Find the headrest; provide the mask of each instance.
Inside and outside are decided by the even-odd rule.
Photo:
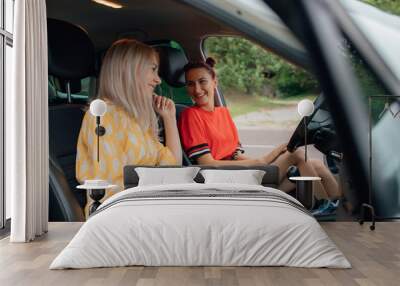
[[[161,78],[167,82],[169,86],[177,87],[181,87],[185,86],[185,80],[184,75],[183,68],[188,62],[187,58],[184,52],[179,49],[166,46],[160,46],[156,48],[159,52],[160,58],[160,74]]]
[[[49,74],[61,79],[70,80],[77,79],[81,79],[94,74],[94,67],[95,51],[94,46],[87,34],[83,29],[70,23],[54,19],[47,19],[48,41],[48,56]]]

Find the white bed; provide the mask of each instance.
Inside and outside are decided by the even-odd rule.
[[[86,222],[68,245],[50,265],[50,269],[106,267],[135,265],[156,266],[278,266],[350,268],[350,264],[323,230],[315,219],[299,206],[297,201],[288,195],[278,190],[261,186],[232,184],[201,184],[193,183],[158,186],[145,186],[132,188],[111,197],[101,205],[96,213]],[[200,194],[195,197],[190,194]]]

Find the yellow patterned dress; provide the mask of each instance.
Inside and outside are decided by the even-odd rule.
[[[77,144],[76,171],[77,180],[82,184],[88,179],[102,179],[107,180],[111,183],[119,186],[119,191],[123,190],[123,167],[126,165],[172,165],[176,164],[176,159],[168,148],[163,145],[148,131],[142,130],[136,120],[121,108],[107,102],[107,113],[101,119],[101,125],[105,127],[106,131],[105,135],[100,137],[100,162],[97,162],[97,135],[95,134],[96,120],[87,110],[83,120]],[[113,194],[109,189],[104,199]],[[89,198],[85,210],[86,215],[90,202]]]

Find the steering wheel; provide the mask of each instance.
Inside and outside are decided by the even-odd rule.
[[[304,145],[305,143],[305,131],[306,127],[303,119],[302,119],[297,126],[289,141],[287,145],[287,149],[290,153],[294,152],[297,148]],[[310,138],[309,130],[307,128],[306,133],[307,131],[307,137]],[[306,121],[309,122],[309,119]]]
[[[289,152],[293,152],[299,147],[304,145],[305,143],[305,131],[307,132],[308,144],[313,144],[312,140],[314,136],[315,130],[311,128],[310,124],[313,122],[315,115],[319,113],[319,111],[323,105],[324,101],[322,93],[314,102],[314,111],[311,115],[306,118],[306,125],[304,119],[301,120],[296,128],[289,141],[287,145],[287,149]]]
[[[321,93],[314,102],[314,111],[310,116],[306,118],[306,124],[303,118],[299,123],[291,137],[287,145],[287,149],[289,152],[293,152],[299,147],[305,145],[305,132],[307,132],[307,144],[313,144],[320,151],[326,155],[335,159],[341,160],[342,156],[341,149],[338,142],[334,126],[329,112],[326,107],[323,95]]]

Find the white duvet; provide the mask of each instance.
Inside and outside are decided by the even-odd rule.
[[[265,200],[261,198],[211,197],[192,197],[156,198],[118,201],[122,197],[137,192],[179,190],[201,191],[205,189],[217,189],[218,191],[261,190],[273,195],[278,195],[293,202],[298,201],[278,190],[261,186],[230,184],[181,184],[175,185],[136,187],[116,194],[103,203],[99,209],[104,208],[86,222],[72,240],[50,265],[50,269],[106,267],[135,265],[156,266],[281,266],[351,268],[350,264],[313,217],[291,205],[278,200]]]

